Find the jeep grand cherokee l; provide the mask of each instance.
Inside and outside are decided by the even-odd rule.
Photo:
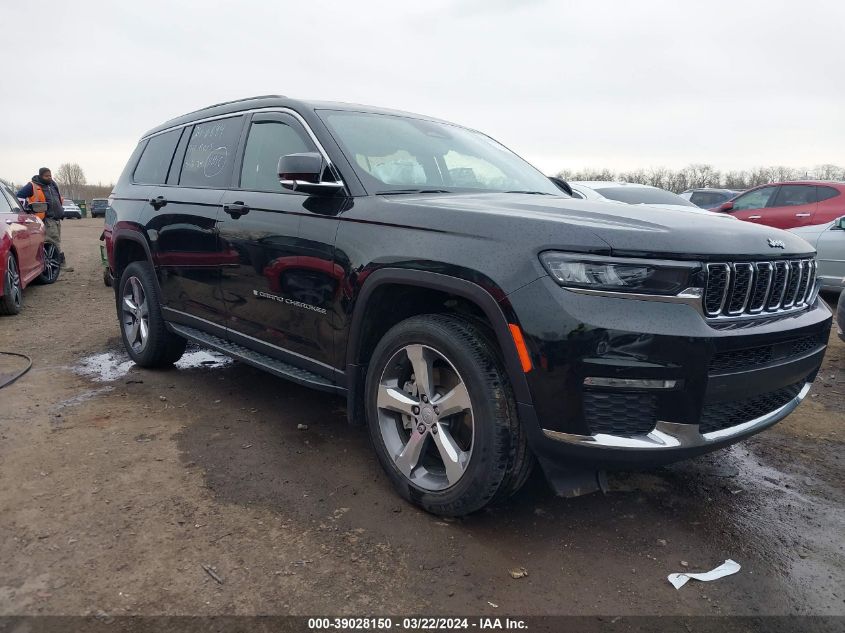
[[[213,106],[169,121],[143,135],[110,198],[116,217],[107,240],[109,264],[116,277],[116,307],[126,350],[139,366],[158,367],[174,363],[190,340],[301,384],[346,396],[350,423],[365,424],[380,462],[402,497],[443,516],[469,513],[519,490],[537,461],[558,493],[570,495],[598,489],[602,469],[653,466],[721,448],[781,421],[803,400],[821,364],[832,313],[817,297],[814,251],[803,239],[778,230],[708,216],[571,198],[518,156],[482,133],[427,117],[361,106],[261,97]]]

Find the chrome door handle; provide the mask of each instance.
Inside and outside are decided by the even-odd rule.
[[[751,215],[753,216],[748,216],[748,219],[761,219],[762,216],[758,215]]]
[[[811,214],[809,213],[797,213],[796,212],[795,217],[810,217]]]

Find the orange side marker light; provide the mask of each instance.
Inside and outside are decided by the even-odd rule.
[[[520,327],[515,324],[509,324],[509,328],[516,347],[521,364],[523,372],[528,374],[532,369],[532,362],[525,343]]]

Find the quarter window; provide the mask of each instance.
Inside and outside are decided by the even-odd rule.
[[[166,179],[176,145],[181,133],[181,129],[177,129],[154,136],[149,139],[134,172],[133,181],[139,184],[164,184]]]
[[[215,120],[200,124],[195,127],[187,146],[181,172],[180,184],[184,186],[222,188],[230,184],[233,162],[242,126],[243,116]]]
[[[744,194],[735,200],[733,206],[733,210],[757,209],[765,207],[769,201],[776,188],[775,186],[767,186]]]
[[[814,203],[816,202],[816,187],[804,185],[782,185],[780,188],[772,206],[778,207],[789,206],[797,206]]]
[[[278,162],[281,157],[289,154],[313,151],[311,144],[298,129],[282,121],[273,120],[254,122],[251,126],[245,149],[240,179],[240,188],[259,191],[284,191],[280,185],[278,173]]]
[[[840,193],[838,190],[832,187],[824,186],[817,186],[817,201],[820,202],[833,198],[839,195]]]

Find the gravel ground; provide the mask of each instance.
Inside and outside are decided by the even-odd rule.
[[[833,334],[825,365],[810,398],[788,420],[742,444],[702,458],[650,472],[612,474],[609,493],[568,500],[555,498],[538,475],[514,502],[461,520],[444,521],[411,507],[395,496],[379,468],[363,430],[346,426],[343,401],[271,377],[196,348],[179,369],[153,372],[135,368],[120,350],[112,291],[102,284],[98,247],[102,220],[66,221],[63,230],[69,262],[77,268],[52,286],[27,288],[23,313],[0,320],[0,349],[32,355],[34,370],[0,394],[0,614],[383,614],[772,615],[845,615],[845,511],[842,463],[845,415],[845,346]],[[712,583],[691,583],[677,591],[665,579],[671,571],[710,570],[729,557],[743,565],[740,573]],[[18,361],[0,357],[0,374],[14,371]],[[514,579],[509,571],[523,567],[528,575]]]

